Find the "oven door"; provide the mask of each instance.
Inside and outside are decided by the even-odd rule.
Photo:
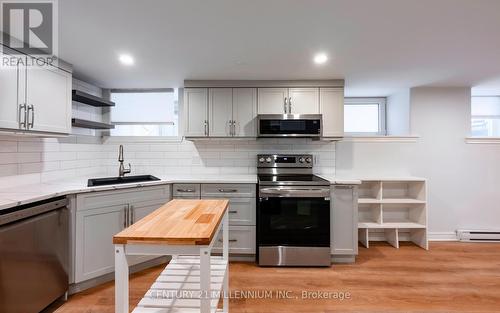
[[[258,137],[321,137],[321,115],[300,115],[296,114],[282,115],[267,114],[269,115],[259,115],[258,120]]]
[[[258,220],[257,225],[258,238],[257,239],[259,247],[264,246],[284,246],[307,247],[330,247],[330,201],[328,197],[329,188],[292,188],[278,187],[276,188],[265,188],[261,189],[259,199],[257,216]],[[292,195],[285,192],[292,192]]]

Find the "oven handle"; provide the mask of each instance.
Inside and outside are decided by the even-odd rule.
[[[262,188],[258,191],[260,191],[260,197],[316,197],[320,197],[329,198],[330,194],[330,188],[298,188],[296,187],[292,188],[288,188],[272,187],[270,188]]]

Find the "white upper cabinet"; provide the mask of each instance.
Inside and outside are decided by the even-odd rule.
[[[322,114],[323,126],[322,124],[323,132],[323,137],[342,137],[344,134],[344,88],[320,88],[320,113]]]
[[[18,74],[19,67],[17,64],[12,66],[1,66],[0,69],[0,128],[15,129],[24,128],[25,115],[24,110],[23,103],[20,103],[19,99],[18,88],[19,72]],[[0,54],[2,57],[6,54]]]
[[[256,137],[257,133],[256,128],[257,104],[257,88],[233,88],[233,136],[238,137]]]
[[[184,135],[188,137],[190,136],[197,137],[204,137],[208,136],[208,92],[207,88],[184,88],[184,94],[185,126],[185,131]]]
[[[66,133],[71,133],[71,118],[72,102],[71,97],[72,79],[69,73],[54,67],[49,66],[41,67],[34,66],[27,68],[26,75],[26,97],[27,111],[28,129],[41,132]]]
[[[288,88],[258,88],[258,114],[286,114],[288,109],[287,104],[288,92]]]
[[[291,114],[318,114],[320,110],[319,107],[319,92],[318,88],[289,88],[288,113]]]
[[[24,64],[34,64],[29,57],[18,55],[12,58],[22,61],[16,66],[5,66],[0,69],[0,128],[24,131],[36,131],[42,133],[70,134],[71,129],[72,102],[71,98],[72,78],[71,74],[58,68],[50,66],[28,66]]]
[[[319,92],[318,88],[258,88],[258,114],[319,114]]]
[[[257,95],[257,88],[185,88],[184,93],[185,127],[185,137],[256,137]]]
[[[209,135],[215,137],[221,137],[232,136],[232,130],[233,118],[232,114],[233,100],[233,95],[232,88],[211,88],[209,91]]]
[[[344,124],[344,94],[343,81],[329,80],[315,82],[311,81],[298,82],[294,81],[233,81],[188,81],[188,85],[184,90],[184,120],[186,137],[212,137],[216,138],[233,137],[257,137],[257,115],[262,114],[296,114],[322,114],[322,137],[333,140],[337,140],[345,134],[343,130]]]

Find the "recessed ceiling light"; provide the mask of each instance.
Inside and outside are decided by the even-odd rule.
[[[313,60],[315,64],[323,64],[327,62],[328,58],[328,56],[324,53],[319,53],[315,55]]]
[[[129,66],[133,65],[134,63],[134,59],[131,55],[127,54],[120,54],[119,57],[119,61],[123,64]]]

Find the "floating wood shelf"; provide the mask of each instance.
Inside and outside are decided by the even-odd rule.
[[[74,118],[72,118],[72,126],[75,127],[85,128],[92,129],[114,129],[115,126],[111,124],[86,120]]]
[[[78,90],[73,90],[72,93],[72,100],[81,103],[89,105],[96,107],[111,107],[115,106],[115,103],[111,101],[83,92]]]

